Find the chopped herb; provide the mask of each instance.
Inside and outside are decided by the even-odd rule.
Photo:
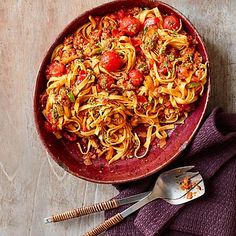
[[[174,61],[175,58],[173,54],[170,54],[168,57],[168,58],[170,61]]]
[[[187,87],[188,88],[194,88],[199,86],[201,84],[198,82],[192,82],[188,84]]]
[[[146,33],[148,29],[148,27],[144,27],[144,33]]]
[[[71,91],[67,93],[67,95],[71,102],[75,102],[75,98],[73,92]]]
[[[178,32],[174,30],[173,33],[176,35],[178,35]]]
[[[138,69],[140,69],[144,68],[145,65],[144,64],[140,64],[138,67]]]
[[[165,60],[163,64],[164,64],[164,67],[168,67],[168,64]]]

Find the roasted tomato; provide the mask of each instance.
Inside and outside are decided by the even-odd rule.
[[[140,86],[142,84],[143,80],[143,75],[139,70],[135,69],[134,69],[130,71],[128,75],[132,84],[132,85],[136,86]]]
[[[112,85],[115,83],[115,79],[112,77],[106,74],[100,74],[99,78],[98,79],[98,85],[99,85],[101,89],[108,91],[110,90]]]
[[[159,18],[155,17],[150,17],[152,18],[147,18],[149,19],[145,20],[144,24],[144,28],[156,25],[158,25],[160,21]]]
[[[180,21],[179,20],[176,16],[172,15],[170,16],[165,17],[163,24],[163,27],[164,29],[175,30],[179,29],[180,25]]]
[[[66,69],[65,65],[60,63],[56,61],[55,61],[52,63],[47,67],[46,74],[47,79],[48,79],[52,76],[58,77],[63,75],[66,71]]]
[[[118,70],[122,67],[123,63],[123,61],[119,54],[113,51],[108,51],[104,53],[101,58],[101,64],[106,70],[110,72],[114,72]]]
[[[122,31],[129,36],[133,36],[137,34],[140,30],[141,29],[141,25],[140,21],[136,18],[131,16],[127,16],[122,19],[120,23],[120,27],[121,31]]]

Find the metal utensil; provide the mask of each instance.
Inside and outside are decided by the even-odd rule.
[[[195,199],[203,195],[205,191],[203,180],[201,176],[198,172],[187,172],[195,166],[189,166],[183,167],[178,168],[162,173],[158,178],[152,191],[146,196],[138,202],[120,213],[118,213],[95,228],[89,232],[88,232],[83,236],[96,236],[122,221],[125,218],[145,205],[158,198],[163,199],[171,204],[181,204]],[[188,188],[184,189],[181,183],[187,179],[192,181]],[[189,193],[194,189],[191,197],[188,197],[188,193]]]

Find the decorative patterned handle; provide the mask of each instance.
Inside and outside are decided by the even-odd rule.
[[[51,218],[51,222],[57,222],[66,220],[86,215],[97,212],[104,211],[110,209],[117,208],[118,206],[118,204],[116,200],[112,200],[100,203],[95,204],[90,206],[84,207],[83,207],[69,211],[59,214],[53,215]]]
[[[85,233],[84,236],[96,236],[100,234],[108,229],[113,226],[117,224],[123,220],[123,218],[121,214],[119,213],[107,220],[103,223],[99,225],[95,228],[89,232]]]

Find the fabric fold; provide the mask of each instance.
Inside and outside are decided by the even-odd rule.
[[[180,166],[189,165],[195,165],[195,169],[201,173],[204,179],[206,187],[206,194],[202,197],[189,203],[177,206],[171,205],[162,200],[157,200],[152,202],[140,209],[138,213],[134,214],[118,225],[107,231],[106,235],[112,236],[121,235],[137,235],[139,236],[168,235],[170,231],[178,233],[186,233],[194,235],[219,235],[230,236],[236,233],[235,225],[234,221],[236,217],[236,135],[236,114],[225,114],[221,109],[218,108],[213,110],[206,120],[205,120],[190,144],[177,160],[169,166],[169,169]],[[158,175],[156,174],[140,181],[130,183],[123,185],[116,186],[120,192],[117,198],[119,198],[150,190]],[[124,206],[117,209],[109,211],[105,213],[106,219],[128,207]]]

